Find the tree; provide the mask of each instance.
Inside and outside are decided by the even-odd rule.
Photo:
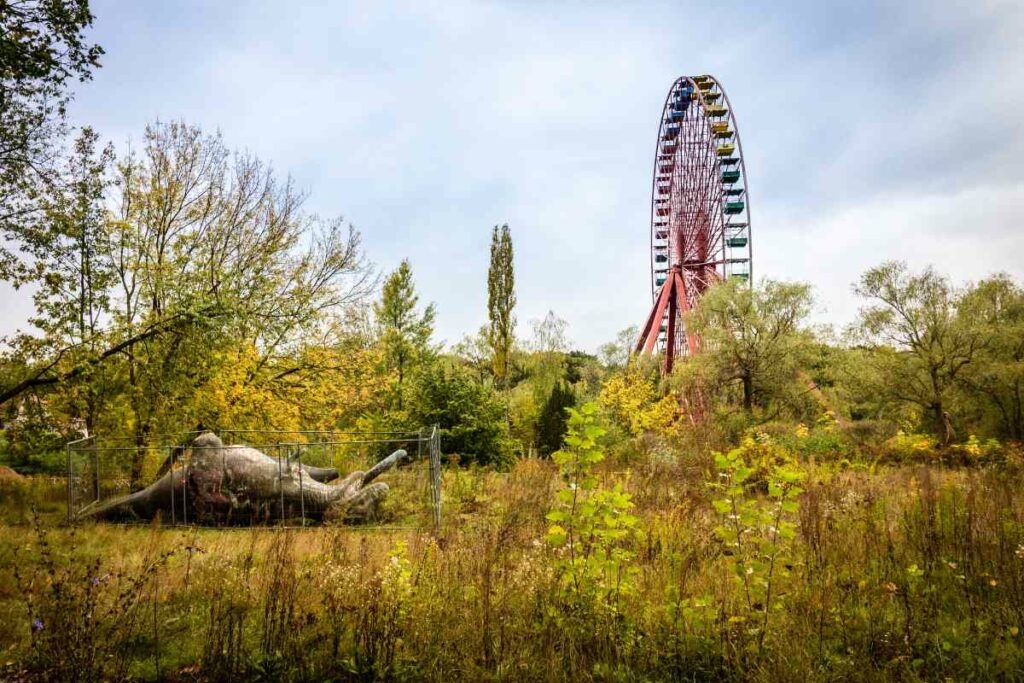
[[[232,154],[220,138],[181,123],[148,126],[142,149],[117,163],[112,203],[104,208],[74,198],[94,195],[100,184],[98,173],[84,163],[81,183],[69,185],[67,198],[48,202],[46,231],[32,233],[60,246],[60,261],[37,261],[53,288],[42,287],[36,300],[43,336],[16,340],[0,392],[0,404],[31,392],[49,392],[48,405],[56,411],[64,394],[53,390],[81,380],[95,388],[99,370],[111,403],[106,433],[131,432],[139,449],[132,465],[132,479],[138,484],[144,451],[153,434],[195,427],[195,394],[223,373],[223,365],[246,359],[239,386],[252,390],[265,383],[297,382],[319,370],[305,349],[312,340],[329,340],[338,316],[367,296],[375,282],[363,258],[358,233],[340,219],[324,221],[301,212],[302,196],[288,183],[280,183],[263,163],[250,155]],[[68,335],[82,319],[89,325],[89,344]],[[68,288],[79,281],[70,275],[89,272],[89,287]],[[79,157],[90,159],[86,144]]]
[[[553,310],[549,310],[544,319],[531,321],[533,332],[533,338],[530,345],[534,351],[542,353],[567,353],[569,346],[566,334],[568,323],[556,315]]]
[[[624,329],[616,334],[615,339],[602,345],[598,350],[601,361],[606,367],[613,369],[624,368],[629,362],[632,350],[639,335],[639,327],[635,325]]]
[[[380,340],[383,348],[386,369],[397,373],[393,392],[398,410],[402,410],[404,385],[407,376],[433,354],[430,344],[436,308],[430,303],[421,313],[417,309],[419,298],[415,291],[409,260],[403,260],[401,264],[385,281],[381,300],[374,305],[375,316],[380,329]]]
[[[599,404],[621,428],[632,436],[637,437],[649,432],[662,433],[667,432],[678,417],[678,398],[670,393],[659,398],[656,383],[656,374],[632,367],[612,377],[602,386],[598,400]]]
[[[968,290],[960,302],[959,315],[969,324],[979,331],[985,341],[970,364],[966,366],[958,379],[969,394],[994,410],[1000,426],[999,431],[1003,437],[1015,440],[1024,440],[1024,291],[1008,275],[999,274],[980,282]]]
[[[482,383],[489,376],[493,376],[493,367],[491,361],[491,351],[488,339],[490,329],[485,325],[478,330],[477,335],[467,335],[452,347],[452,353],[457,357],[468,367],[476,373],[478,381]]]
[[[506,466],[511,459],[511,447],[505,435],[503,402],[492,387],[475,382],[468,369],[441,361],[428,373],[422,373],[416,378],[409,407],[412,424],[425,425],[439,424],[442,450],[448,454],[456,454],[466,461],[474,461],[483,465]]]
[[[553,311],[549,311],[544,319],[531,321],[533,336],[528,345],[532,352],[525,357],[522,362],[537,393],[538,404],[544,402],[557,383],[565,378],[568,347],[566,332],[568,326],[565,320],[558,317]]]
[[[76,355],[92,356],[101,345],[101,320],[110,314],[110,288],[114,281],[112,268],[105,256],[109,246],[109,229],[103,197],[109,184],[108,173],[113,161],[112,147],[97,150],[98,136],[92,129],[84,128],[74,144],[74,156],[67,160],[62,176],[67,182],[52,188],[41,200],[44,217],[32,239],[22,244],[33,259],[33,269],[38,275],[38,287],[33,296],[36,312],[31,322],[44,332],[46,343],[57,348],[71,347]],[[94,434],[100,394],[99,383],[87,373],[73,386],[69,386],[63,395],[73,404],[72,415],[84,421],[86,434]]]
[[[810,341],[810,335],[800,328],[813,302],[810,285],[766,280],[754,288],[734,280],[716,284],[702,296],[700,304],[688,317],[687,322],[701,338],[702,350],[688,364],[714,394],[716,388],[724,391],[733,385],[739,384],[743,409],[749,413],[755,406],[766,407],[772,400],[781,398],[793,384],[800,369],[802,357]]]
[[[25,230],[33,228],[41,208],[38,199],[49,187],[60,183],[55,171],[56,144],[63,135],[65,108],[70,98],[69,81],[87,81],[98,66],[102,48],[87,42],[83,33],[93,20],[87,0],[7,0],[0,4],[0,237],[0,277],[19,284],[33,280],[32,264],[15,247],[25,240]]]
[[[958,313],[961,296],[946,279],[929,267],[919,274],[910,273],[905,263],[889,261],[864,273],[853,291],[874,302],[860,310],[859,329],[861,338],[874,352],[869,357],[882,381],[879,390],[895,400],[917,405],[931,416],[934,431],[942,444],[948,444],[953,437],[947,405],[951,392],[984,345],[984,338],[980,328]]]
[[[537,426],[537,443],[538,449],[542,455],[549,455],[560,449],[567,429],[568,419],[568,413],[567,409],[575,406],[576,398],[571,388],[564,382],[560,381],[555,384],[541,409]]]
[[[489,343],[492,350],[492,363],[496,380],[500,387],[507,388],[510,357],[514,341],[515,318],[513,313],[516,302],[514,287],[513,248],[508,224],[493,227],[488,278]]]

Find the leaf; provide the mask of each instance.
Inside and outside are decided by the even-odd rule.
[[[556,524],[550,527],[545,537],[545,541],[552,546],[559,546],[564,545],[568,537],[567,531],[561,526]]]
[[[751,475],[754,473],[754,469],[749,467],[743,466],[741,465],[734,470],[733,478],[736,483],[740,483],[744,481]]]

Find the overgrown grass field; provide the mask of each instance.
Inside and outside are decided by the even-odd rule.
[[[445,475],[445,518],[440,530],[396,531],[353,528],[221,530],[101,525],[68,528],[55,523],[60,491],[45,481],[4,483],[6,525],[0,527],[0,657],[5,677],[59,680],[774,680],[1018,680],[1024,677],[1024,476],[1016,458],[987,467],[887,466],[852,468],[792,459],[776,439],[758,438],[716,458],[651,459],[626,469],[603,462],[582,416],[567,440],[573,446],[553,461],[520,460],[509,473],[451,468]],[[17,513],[36,500],[43,511],[35,524]]]

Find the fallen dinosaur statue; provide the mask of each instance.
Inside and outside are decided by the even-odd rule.
[[[389,490],[388,484],[373,481],[386,471],[408,459],[406,451],[399,449],[367,471],[352,472],[337,484],[327,485],[340,476],[336,469],[312,467],[272,457],[248,446],[225,446],[215,434],[207,432],[198,436],[191,444],[190,466],[169,471],[148,487],[126,496],[108,501],[82,512],[79,517],[108,520],[154,519],[159,513],[167,520],[174,514],[177,519],[200,524],[241,524],[301,517],[316,520],[368,521],[376,517],[377,509]]]

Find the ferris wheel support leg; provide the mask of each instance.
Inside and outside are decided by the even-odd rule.
[[[678,289],[681,294],[678,309],[682,316],[690,311],[688,293],[686,289],[685,280],[680,273],[676,272],[674,278],[678,284]],[[697,351],[697,345],[698,341],[696,336],[689,326],[686,326],[686,333],[688,354],[691,355]]]
[[[673,276],[672,281],[672,290],[668,304],[668,319],[666,340],[667,338],[665,361],[665,375],[671,374],[674,363],[676,351],[675,345],[679,292],[676,286],[675,278]]]
[[[670,279],[663,285],[656,303],[643,329],[636,345],[635,352],[639,353],[641,350],[647,354],[651,353],[658,336],[658,332],[660,328],[660,322],[668,302],[670,293],[674,282]]]

